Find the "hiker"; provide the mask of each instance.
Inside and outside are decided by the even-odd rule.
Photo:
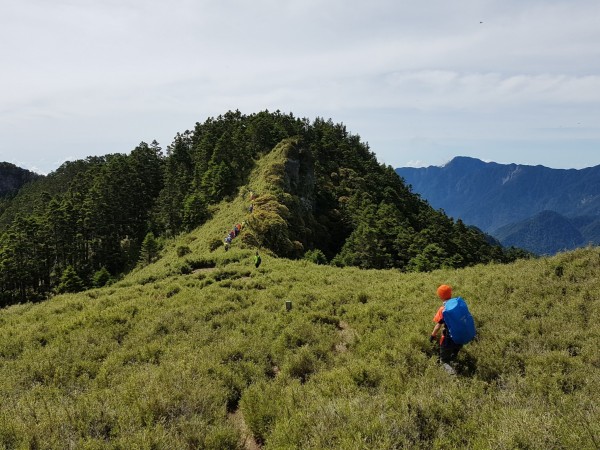
[[[439,359],[440,361],[448,371],[455,371],[449,364],[454,362],[462,346],[453,341],[448,332],[448,328],[445,324],[443,314],[446,302],[452,297],[452,290],[451,286],[443,284],[438,287],[437,292],[438,297],[442,300],[443,304],[438,310],[433,319],[435,324],[430,337],[430,341],[432,343],[438,339],[438,334],[441,328],[442,332],[439,342]]]
[[[257,250],[254,259],[255,266],[257,269],[260,265],[262,261],[258,251]]]
[[[249,213],[252,214],[254,208],[253,204],[250,204],[249,209]]]

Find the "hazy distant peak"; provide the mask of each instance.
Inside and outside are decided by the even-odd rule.
[[[456,156],[451,160],[447,163],[442,166],[443,168],[452,169],[459,169],[471,170],[480,168],[485,167],[488,163],[476,158],[465,156]]]

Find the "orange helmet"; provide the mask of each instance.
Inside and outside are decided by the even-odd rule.
[[[438,297],[443,300],[449,300],[452,296],[452,290],[451,286],[443,284],[438,287],[437,292]]]

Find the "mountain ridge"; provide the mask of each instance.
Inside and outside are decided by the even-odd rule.
[[[492,162],[484,162],[475,158],[465,157],[457,157],[441,167],[431,166],[424,168],[399,168],[395,171],[419,194],[435,208],[441,208],[449,215],[476,226],[493,235],[499,228],[527,220],[543,211],[554,211],[570,220],[580,217],[594,218],[580,232],[585,236],[585,240],[596,243],[600,242],[600,235],[596,232],[600,225],[594,225],[595,220],[600,220],[600,165],[581,169],[553,169],[540,165],[500,164]],[[518,245],[531,251],[526,245]],[[515,243],[511,240],[502,244]],[[535,228],[539,231],[544,228]]]
[[[165,155],[156,141],[149,145],[143,142],[128,154],[112,154],[66,163],[56,171],[20,190],[0,217],[0,304],[43,299],[56,292],[76,291],[101,285],[111,278],[120,278],[137,266],[154,260],[159,243],[210,221],[217,205],[238,198],[240,192],[253,191],[253,212],[241,242],[251,248],[266,248],[279,257],[298,259],[312,251],[320,259],[341,267],[356,266],[366,269],[395,268],[404,271],[429,271],[443,267],[464,267],[487,262],[507,262],[524,255],[502,249],[478,230],[437,211],[408,189],[392,168],[379,163],[369,147],[343,125],[319,118],[311,122],[289,114],[262,112],[249,115],[230,111],[223,115],[197,124],[194,130],[178,133]],[[226,235],[239,220],[235,220],[209,243],[213,249],[220,248]]]
[[[0,197],[15,193],[24,185],[29,182],[41,177],[41,175],[7,162],[0,162]]]
[[[583,235],[573,224],[570,220],[556,212],[546,210],[536,214],[530,218],[511,224],[501,227],[492,233],[504,246],[519,246],[540,255],[545,254],[552,254],[581,247],[588,243]]]

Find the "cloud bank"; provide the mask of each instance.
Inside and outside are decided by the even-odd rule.
[[[432,1],[420,5],[407,1],[277,1],[271,0],[215,2],[184,0],[169,2],[127,0],[123,1],[23,0],[3,6],[0,16],[0,84],[0,159],[47,171],[55,169],[57,161],[97,154],[130,151],[138,142],[156,139],[166,148],[176,133],[193,127],[194,123],[235,108],[245,113],[278,109],[303,117],[330,117],[366,140],[381,161],[396,167],[417,161],[438,165],[459,154],[500,161],[543,164],[555,167],[581,167],[598,164],[597,152],[600,141],[600,3],[594,0],[555,1]]]

